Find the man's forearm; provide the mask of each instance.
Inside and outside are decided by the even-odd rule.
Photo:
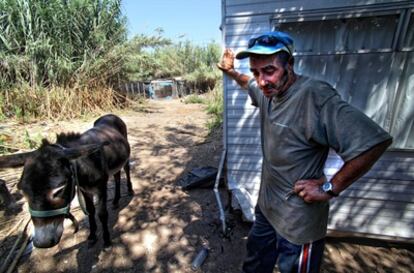
[[[229,48],[226,48],[223,53],[222,57],[219,63],[217,63],[217,67],[225,73],[226,75],[230,77],[238,83],[242,88],[247,89],[250,78],[248,75],[242,74],[238,72],[234,69],[234,63],[235,55],[233,51]]]
[[[345,163],[342,167],[334,176],[331,181],[333,185],[333,191],[336,193],[340,193],[349,186],[355,181],[362,176],[371,168],[392,142],[391,139],[378,144],[369,150],[363,153],[357,157]]]
[[[248,83],[250,79],[250,77],[249,76],[238,72],[234,69],[229,69],[231,70],[223,71],[223,72],[230,77],[236,81],[242,88],[247,89],[248,87]]]

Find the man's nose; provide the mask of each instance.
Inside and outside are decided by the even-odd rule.
[[[258,82],[259,86],[265,86],[267,83],[267,81],[263,74],[260,74],[258,78]]]

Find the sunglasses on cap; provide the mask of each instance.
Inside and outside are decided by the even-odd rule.
[[[289,52],[290,55],[292,55],[292,53],[289,47],[285,42],[278,38],[274,36],[270,35],[263,35],[256,38],[251,38],[248,43],[248,48],[251,48],[257,44],[257,45],[266,46],[274,46],[280,43],[284,45]]]

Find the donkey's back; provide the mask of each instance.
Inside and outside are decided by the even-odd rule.
[[[95,128],[106,127],[110,127],[117,130],[118,131],[126,138],[127,138],[127,128],[125,122],[117,116],[112,114],[108,114],[99,118],[95,121],[93,125]]]
[[[106,143],[103,148],[104,156],[107,166],[108,175],[113,175],[115,182],[115,193],[112,205],[117,206],[120,198],[120,187],[121,169],[123,168],[125,172],[127,185],[129,194],[132,195],[133,191],[130,176],[130,168],[129,164],[130,152],[130,146],[127,137],[127,127],[123,120],[117,116],[112,114],[108,114],[97,119],[94,123],[93,127],[81,135],[80,139],[84,144],[101,143]]]
[[[83,144],[104,143],[108,143],[103,148],[105,160],[107,161],[108,175],[115,175],[124,167],[127,177],[128,188],[130,188],[129,169],[130,146],[127,137],[127,128],[125,123],[117,115],[109,114],[96,119],[92,128],[82,134],[79,140]],[[115,177],[116,183],[118,179]]]

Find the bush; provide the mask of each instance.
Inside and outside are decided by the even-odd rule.
[[[222,84],[220,84],[217,86],[211,91],[207,94],[207,113],[211,115],[212,119],[208,122],[207,126],[208,126],[210,132],[216,128],[222,125],[223,119],[224,104],[223,97],[223,88]]]
[[[195,103],[204,104],[206,112],[210,115],[210,120],[206,123],[210,133],[215,129],[221,125],[223,121],[223,112],[224,108],[223,99],[223,87],[221,83],[212,90],[206,93],[201,95],[195,94],[190,95],[185,98],[184,103]]]
[[[196,94],[192,94],[186,97],[185,96],[184,103],[187,104],[205,104],[206,102],[206,100],[201,96]]]

